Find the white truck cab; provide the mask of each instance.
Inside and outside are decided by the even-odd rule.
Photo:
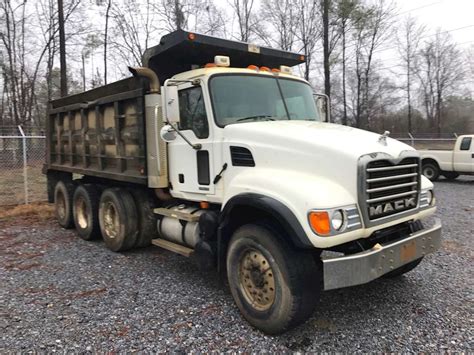
[[[420,154],[411,147],[389,137],[329,122],[328,104],[323,95],[315,95],[309,83],[291,72],[291,66],[305,62],[302,55],[181,31],[163,37],[159,45],[148,50],[144,57],[144,68],[130,68],[135,77],[88,92],[52,102],[48,127],[48,160],[45,167],[51,199],[56,205],[58,220],[63,227],[75,226],[81,238],[102,237],[109,248],[118,251],[151,244],[194,258],[202,268],[215,267],[226,275],[234,300],[245,318],[255,327],[272,334],[281,333],[305,321],[316,307],[320,292],[369,282],[377,278],[398,276],[414,269],[427,254],[435,252],[441,244],[441,223],[423,226],[421,221],[435,212],[436,206],[432,183],[421,174]],[[73,180],[72,173],[83,175]]]

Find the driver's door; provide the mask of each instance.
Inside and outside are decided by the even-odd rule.
[[[175,139],[168,143],[168,156],[169,174],[173,195],[185,195],[191,193],[205,195],[214,194],[214,186],[212,183],[213,176],[212,135],[207,115],[204,94],[202,87],[189,84],[180,85],[178,93],[180,114],[179,130],[191,143],[201,144],[201,149],[197,150],[192,147],[181,137],[177,134]],[[192,199],[192,195],[187,197]]]

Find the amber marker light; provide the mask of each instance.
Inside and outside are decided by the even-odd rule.
[[[254,65],[250,65],[246,68],[253,70],[259,70],[258,66]]]
[[[194,33],[189,33],[188,35],[188,39],[192,41],[193,40],[197,37],[196,36]]]
[[[324,211],[311,211],[309,214],[309,221],[310,225],[314,232],[315,232],[319,235],[325,236],[329,234],[331,230],[330,227],[330,221],[328,212]]]
[[[271,71],[275,73],[279,73],[280,71],[280,70],[276,68],[272,68]]]
[[[305,60],[305,56],[304,55],[300,55],[300,60],[303,61]]]
[[[260,66],[260,71],[265,71],[270,72],[270,68],[263,66],[261,68]]]
[[[203,209],[209,209],[209,202],[205,201],[201,201],[200,204],[200,208]]]
[[[205,66],[205,68],[211,68],[216,67],[218,66],[214,63],[207,63]]]

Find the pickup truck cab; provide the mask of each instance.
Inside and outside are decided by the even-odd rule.
[[[454,150],[419,150],[422,160],[422,174],[432,181],[437,180],[441,174],[447,179],[450,180],[456,179],[460,175],[474,175],[474,135],[463,135],[458,137],[455,143]]]

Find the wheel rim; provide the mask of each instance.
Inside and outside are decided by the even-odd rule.
[[[88,224],[88,215],[87,206],[85,200],[81,195],[76,201],[75,205],[76,215],[76,219],[78,224],[80,228],[84,229],[87,228]]]
[[[268,261],[260,251],[254,249],[250,249],[245,252],[240,260],[239,267],[239,285],[244,296],[249,304],[257,310],[262,311],[269,309],[274,303],[276,293],[275,288],[274,273]]]
[[[120,224],[119,218],[117,212],[113,203],[109,202],[107,202],[104,207],[104,227],[105,233],[108,237],[112,239],[116,238],[119,232]]]
[[[56,208],[57,214],[60,219],[64,219],[66,215],[66,199],[64,195],[61,191],[59,191],[57,192],[56,201]]]
[[[425,167],[424,170],[423,175],[424,175],[428,178],[430,179],[434,177],[434,170],[430,167]]]

